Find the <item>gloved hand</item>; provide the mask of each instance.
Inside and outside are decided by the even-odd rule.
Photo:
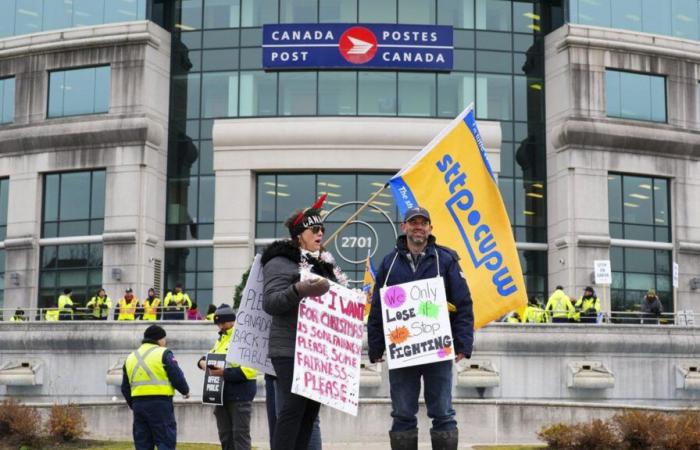
[[[303,298],[313,296],[319,296],[324,294],[330,289],[330,285],[327,279],[323,278],[310,279],[312,280],[300,281],[294,284],[294,288],[298,294],[300,298]]]
[[[109,307],[105,304],[101,304],[100,307],[102,309],[108,308]]]

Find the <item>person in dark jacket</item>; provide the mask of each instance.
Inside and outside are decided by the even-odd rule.
[[[641,304],[642,320],[642,324],[659,324],[659,319],[663,311],[663,307],[659,298],[654,289],[649,289]]]
[[[269,354],[277,376],[276,401],[282,405],[278,415],[272,441],[272,450],[307,450],[311,436],[313,425],[320,408],[319,403],[291,392],[293,372],[298,311],[300,301],[306,297],[324,295],[329,289],[329,280],[343,284],[347,281],[330,254],[321,248],[324,230],[320,208],[326,196],[322,196],[311,208],[294,213],[285,223],[292,239],[275,241],[265,250],[261,259],[264,280],[263,309],[272,316],[272,321],[269,340]],[[309,270],[323,278],[300,282],[300,270]]]
[[[252,413],[252,403],[257,391],[257,370],[229,362],[225,368],[209,368],[209,375],[216,376],[224,378],[223,398],[223,405],[214,408],[220,442],[223,450],[251,450],[250,424]],[[214,322],[219,330],[219,336],[209,353],[227,354],[233,334],[236,315],[229,305],[223,304],[214,312]],[[206,355],[198,360],[198,368],[206,370]]]
[[[390,286],[439,276],[443,277],[447,298],[457,309],[451,316],[451,324],[456,362],[471,356],[473,339],[473,313],[471,296],[458,262],[459,258],[453,250],[437,244],[433,235],[429,212],[421,207],[407,209],[401,228],[403,234],[397,240],[396,248],[385,257],[377,272],[368,325],[369,356],[372,363],[384,361],[385,341],[380,293],[382,287]],[[458,432],[451,396],[453,363],[449,361],[440,362],[390,370],[389,376],[393,423],[389,434],[392,449],[416,449],[418,440],[417,417],[421,377],[424,384],[425,399],[428,415],[432,419],[431,440],[433,449],[457,450]]]
[[[132,409],[134,418],[133,427],[133,437],[136,450],[153,450],[155,446],[160,450],[175,450],[177,432],[172,399],[176,388],[185,398],[189,398],[189,386],[171,351],[166,348],[166,331],[158,325],[151,325],[145,331],[141,347],[129,355],[124,365],[121,391],[128,405]]]

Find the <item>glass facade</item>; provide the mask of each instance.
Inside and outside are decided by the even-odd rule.
[[[666,86],[665,77],[661,76],[627,72],[607,69],[606,74],[606,84],[605,88],[606,104],[606,113],[609,117],[658,122],[666,122]]]
[[[0,79],[0,124],[12,123],[14,120],[15,87],[15,77],[10,78]]]
[[[165,256],[165,292],[174,290],[176,282],[183,282],[183,291],[187,293],[192,301],[197,303],[199,312],[204,314],[209,304],[214,303],[218,304],[225,303],[232,304],[232,298],[212,299],[213,273],[213,249],[210,247],[166,249]],[[233,280],[237,284],[239,280]]]
[[[88,171],[48,174],[44,176],[42,238],[95,235],[102,235],[104,227],[105,175],[104,169],[94,171]]]
[[[562,3],[525,0],[210,0],[179,0],[174,4],[171,103],[166,240],[208,240],[213,238],[214,183],[211,136],[214,119],[280,116],[387,116],[437,118],[452,118],[473,101],[478,119],[500,121],[503,136],[499,182],[517,241],[546,242],[543,35],[564,21]],[[270,23],[391,23],[453,25],[454,29],[454,69],[448,73],[418,73],[391,71],[322,71],[266,72],[262,70],[262,25]],[[320,192],[316,175],[290,174],[288,188],[307,194],[290,203],[281,195],[275,199],[285,206],[271,216],[258,217],[256,238],[278,237],[280,225],[292,208],[312,202],[310,192]],[[545,258],[531,257],[527,261],[539,292],[544,292]],[[258,201],[270,201],[264,183],[279,183],[286,175],[259,175]],[[183,273],[183,256],[173,250],[166,255],[166,266],[173,267],[172,273]],[[359,187],[357,179],[368,175],[341,173],[332,175],[343,180],[348,176]],[[350,183],[333,181],[325,175],[322,181],[344,186]],[[349,191],[345,195],[353,200],[367,199]],[[354,273],[356,265],[348,263],[344,268]],[[307,184],[314,186],[310,191],[300,189]],[[268,207],[260,204],[258,213]],[[384,175],[377,182],[386,182]]]
[[[610,234],[612,238],[666,242],[671,242],[671,234],[669,184],[668,179],[616,174],[609,174],[608,179],[608,195]]]
[[[55,306],[59,295],[63,294],[63,289],[70,287],[73,291],[72,299],[77,306],[84,306],[91,296],[95,294],[102,284],[102,267],[103,249],[102,244],[74,244],[76,245],[42,246],[40,256],[39,300],[38,307],[43,308]]]
[[[9,178],[0,178],[0,241],[4,241],[7,235],[8,202],[9,194]],[[4,297],[5,275],[5,250],[0,248],[0,308],[4,308]]]
[[[694,40],[700,39],[700,0],[569,0],[569,21],[574,23],[612,28],[618,28],[655,34],[665,35]]]
[[[109,66],[102,66],[50,72],[49,81],[48,112],[48,117],[58,117],[102,113],[109,112],[110,92],[110,78],[111,72]]]
[[[51,30],[85,26],[91,26],[108,23],[140,20],[144,20],[146,16],[146,0],[0,0],[0,10],[4,12],[0,17],[0,38]]]
[[[608,179],[608,193],[610,232],[612,238],[648,241],[671,242],[670,203],[669,183],[668,179],[618,174],[609,174]],[[671,282],[671,266],[672,252],[668,250],[660,250],[624,247],[612,247],[610,252],[613,277],[613,283],[611,289],[612,311],[637,311],[645,294],[648,289],[655,289],[664,306],[664,312],[673,312],[673,302]]]

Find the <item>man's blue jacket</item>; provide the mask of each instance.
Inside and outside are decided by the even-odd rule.
[[[390,286],[423,279],[433,278],[438,275],[437,264],[439,258],[439,273],[443,278],[445,286],[447,301],[455,305],[457,312],[450,314],[455,354],[462,353],[467,357],[471,357],[473,341],[473,307],[469,289],[459,265],[459,257],[453,250],[436,244],[434,235],[429,236],[428,243],[423,255],[419,260],[415,272],[412,267],[412,262],[405,235],[401,235],[397,240],[396,248],[384,258],[376,274],[376,280],[372,298],[372,304],[368,321],[368,340],[370,361],[374,362],[383,356],[385,349],[385,343],[382,311],[380,297],[380,289],[384,287],[388,271],[397,252],[398,254],[390,273],[386,286]]]

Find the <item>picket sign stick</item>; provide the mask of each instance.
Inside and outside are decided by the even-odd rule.
[[[359,207],[357,211],[353,214],[322,244],[325,248],[348,224],[356,217],[381,193],[389,186],[388,181],[386,184],[373,194],[370,197],[366,202]]]

